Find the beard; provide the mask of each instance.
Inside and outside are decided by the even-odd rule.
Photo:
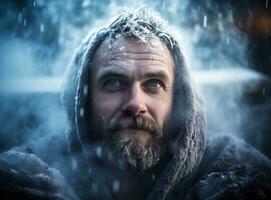
[[[164,154],[164,143],[162,139],[162,129],[157,122],[151,119],[140,116],[136,117],[126,117],[116,118],[112,119],[108,124],[102,122],[102,126],[103,140],[101,146],[102,153],[100,155],[100,160],[104,161],[108,161],[119,168],[126,170],[135,171],[143,171],[151,168],[158,164],[160,159]],[[140,132],[147,136],[148,140],[144,142],[140,139]]]

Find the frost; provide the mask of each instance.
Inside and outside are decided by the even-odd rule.
[[[174,35],[172,30],[168,26],[168,22],[163,19],[155,13],[150,14],[146,8],[143,8],[139,10],[124,10],[118,19],[112,23],[109,27],[110,36],[112,40],[116,39],[117,37],[122,35],[125,36],[133,36],[137,38],[139,42],[144,43],[148,43],[148,39],[153,38],[157,39],[157,37],[164,39],[172,46],[173,42],[169,35]],[[110,45],[109,48],[110,50]]]
[[[35,175],[34,176],[34,177],[39,179],[42,180],[47,181],[45,180],[50,180],[49,176],[43,173],[39,173]]]
[[[18,171],[14,169],[10,169],[11,173],[16,174],[18,174]]]

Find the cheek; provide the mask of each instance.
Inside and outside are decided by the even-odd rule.
[[[94,96],[95,96],[93,99],[93,105],[94,111],[102,117],[105,121],[109,121],[120,108],[121,104],[121,99],[123,99],[121,96],[121,95],[106,93],[101,92],[97,92]]]
[[[166,122],[167,118],[169,115],[171,111],[172,103],[172,97],[170,94],[168,97],[164,98],[150,98],[148,102],[149,111],[157,121],[161,127],[163,127],[165,122]]]

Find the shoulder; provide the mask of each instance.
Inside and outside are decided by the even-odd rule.
[[[257,150],[240,139],[228,136],[213,138],[209,140],[196,180],[192,189],[186,199],[207,199],[211,197],[214,199],[226,199],[230,196],[234,199],[269,199],[271,196],[271,188],[270,184],[271,180],[271,161]]]
[[[204,174],[213,171],[223,171],[230,168],[234,166],[248,166],[253,167],[270,166],[270,160],[256,149],[242,140],[232,136],[223,136],[221,137],[213,137],[208,140],[207,145],[202,161],[200,169],[200,173]]]
[[[60,173],[56,170],[52,168],[50,168],[48,164],[44,162],[39,158],[36,155],[28,153],[16,151],[17,150],[11,150],[0,154],[0,161],[6,165],[6,166],[10,166],[14,171],[19,170],[26,174],[36,174],[43,173],[49,176],[53,177],[60,177]]]
[[[32,199],[39,198],[46,199],[50,198],[55,199],[62,197],[67,197],[67,199],[77,199],[77,198],[71,187],[69,185],[59,171],[51,167],[35,155],[30,153],[20,152],[13,150],[11,150],[0,154],[0,194],[3,199]]]
[[[11,175],[16,175],[21,174],[24,176],[32,176],[30,177],[39,176],[46,177],[58,181],[59,183],[65,181],[63,176],[61,175],[59,171],[54,168],[52,168],[46,163],[36,156],[36,155],[28,153],[16,151],[17,150],[9,150],[11,151],[4,152],[0,154],[0,158],[1,168],[2,172],[10,172],[11,177],[14,177]]]
[[[31,141],[26,144],[25,145],[13,148],[14,151],[24,153],[29,156],[34,156],[34,155],[41,160],[45,162],[50,166],[60,171],[61,171],[61,173],[65,175],[70,173],[70,169],[71,159],[67,143],[65,136],[66,135],[48,135],[47,136],[34,141]]]

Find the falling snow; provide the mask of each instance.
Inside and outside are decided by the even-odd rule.
[[[88,92],[88,84],[85,84],[83,88],[83,95],[86,96],[87,96]]]
[[[206,28],[207,24],[207,17],[208,16],[204,15],[203,23],[203,27]]]
[[[84,117],[84,108],[80,108],[80,117]]]
[[[71,165],[73,170],[76,170],[78,167],[76,159],[72,158],[71,161]]]
[[[84,0],[82,3],[82,8],[86,8],[90,6],[91,4],[91,0]]]
[[[102,149],[99,145],[97,148],[96,146],[96,156],[99,158],[103,157],[102,156]]]
[[[115,193],[119,191],[120,187],[120,182],[118,180],[114,180],[112,186],[112,191]]]
[[[44,24],[42,24],[44,23],[40,24],[40,32],[43,32],[44,30]]]
[[[230,43],[230,38],[228,36],[226,39],[226,44],[229,45]]]

